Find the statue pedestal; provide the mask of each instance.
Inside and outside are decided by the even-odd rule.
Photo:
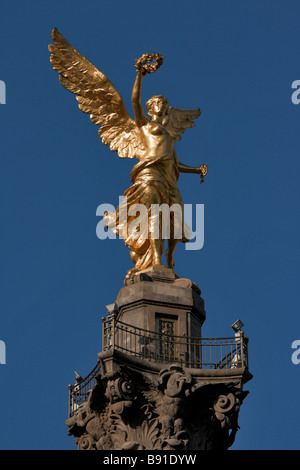
[[[200,290],[197,285],[188,279],[178,278],[173,270],[148,270],[139,274],[132,279],[126,281],[125,286],[120,291],[116,299],[116,306],[117,310],[115,319],[120,325],[125,324],[134,326],[136,334],[123,334],[123,339],[119,330],[119,341],[124,341],[129,348],[134,347],[137,354],[142,354],[144,358],[150,359],[160,353],[163,361],[183,362],[187,361],[188,347],[185,341],[187,337],[201,338],[201,328],[205,318],[204,302],[200,295]],[[171,347],[172,341],[178,343],[176,351]]]
[[[248,392],[243,391],[243,385],[252,378],[248,368],[247,338],[241,332],[232,338],[219,339],[201,338],[201,330],[205,317],[204,303],[199,287],[189,280],[180,278],[172,271],[165,268],[148,270],[126,280],[114,303],[108,306],[109,315],[103,319],[103,341],[96,368],[87,378],[70,387],[69,417],[66,423],[79,449],[120,450],[227,449],[233,444],[238,426],[238,415],[241,404]]]

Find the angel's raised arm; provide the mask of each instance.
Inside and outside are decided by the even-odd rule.
[[[142,127],[148,120],[144,113],[144,111],[141,102],[141,93],[143,74],[140,70],[139,72],[138,70],[136,79],[133,87],[131,99],[135,118],[135,121],[138,127]]]

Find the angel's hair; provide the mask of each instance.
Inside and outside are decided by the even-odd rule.
[[[161,95],[154,95],[156,96],[152,96],[146,103],[147,111],[150,116],[151,114],[151,109],[154,101],[158,99],[162,100],[168,107],[169,105],[168,99]]]

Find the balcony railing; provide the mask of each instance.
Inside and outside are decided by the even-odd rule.
[[[168,334],[153,332],[117,321],[113,315],[102,318],[103,324],[103,351],[114,349],[144,360],[162,363],[178,363],[183,366],[192,368],[211,369],[231,369],[241,367],[248,367],[248,349],[247,351],[248,340],[241,330],[235,337],[213,338],[198,338],[183,336],[168,335]]]
[[[248,339],[244,335],[242,331],[234,337],[218,338],[198,338],[170,335],[162,333],[153,332],[117,321],[113,315],[103,318],[103,338],[102,347],[103,351],[114,349],[124,353],[144,360],[161,363],[176,363],[185,367],[203,369],[231,369],[248,367]],[[77,379],[75,385],[69,385],[69,417],[74,415],[88,398],[89,393],[97,382],[97,377],[100,373],[100,361],[84,379]]]
[[[69,384],[69,417],[73,416],[82,404],[87,401],[89,393],[96,384],[97,382],[97,377],[100,373],[100,362],[97,362],[97,364],[91,372],[83,379],[77,379],[75,384]]]

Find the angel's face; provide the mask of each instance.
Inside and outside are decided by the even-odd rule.
[[[169,106],[168,102],[165,98],[161,96],[156,96],[158,97],[153,97],[151,100],[151,104],[148,110],[148,114],[152,117],[160,117],[162,118],[167,115]]]
[[[166,104],[163,100],[159,99],[153,103],[153,108],[152,106],[153,113],[159,116],[165,116],[167,112],[167,106]]]

